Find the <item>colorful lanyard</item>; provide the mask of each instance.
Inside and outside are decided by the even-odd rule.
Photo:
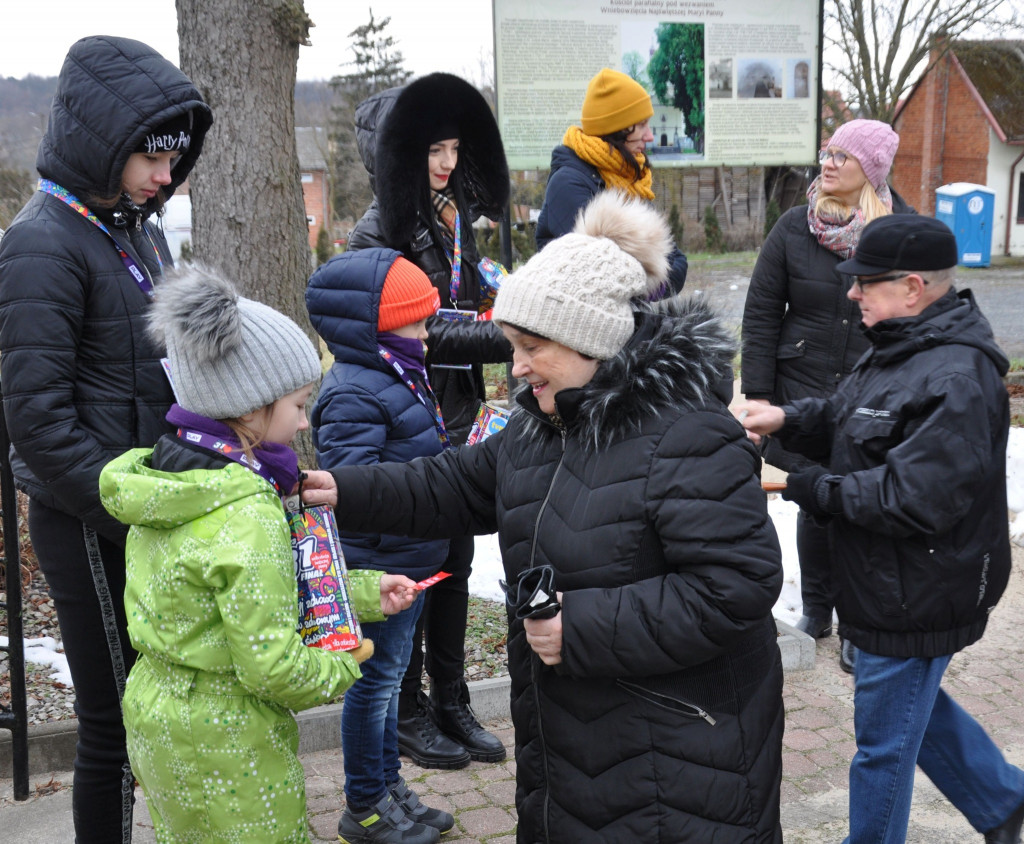
[[[448,435],[439,406],[424,373],[429,401],[417,383],[409,376],[401,365],[387,349],[378,346],[379,355],[393,368],[400,378],[409,388],[420,402],[433,414],[436,429],[443,449],[451,448],[452,444]]]
[[[451,301],[454,307],[458,308],[458,295],[460,287],[461,271],[461,245],[460,238],[461,230],[459,213],[456,211],[454,226],[453,255],[451,260],[452,266],[452,273],[450,285],[450,295]]]
[[[250,460],[241,448],[226,442],[222,439],[213,435],[184,427],[178,427],[176,433],[177,437],[184,441],[218,453],[231,460],[251,470],[269,482],[280,496],[284,495],[283,490],[264,464],[254,457]]]
[[[65,188],[47,179],[41,179],[38,184],[38,189],[60,200],[94,224],[109,237],[117,250],[126,268],[135,280],[140,288],[147,296],[152,297],[153,293],[153,285],[148,275],[122,247],[103,223],[82,203]],[[148,230],[144,230],[154,251],[162,275],[163,263],[157,247],[149,234]]]

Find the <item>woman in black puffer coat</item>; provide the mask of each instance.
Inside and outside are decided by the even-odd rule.
[[[884,122],[856,119],[839,128],[821,155],[822,173],[808,188],[808,205],[794,207],[781,216],[762,247],[750,281],[742,322],[743,349],[740,386],[747,399],[782,405],[801,398],[830,396],[869,345],[860,328],[858,305],[846,297],[848,282],[835,274],[835,266],[852,255],[864,226],[879,215],[914,212],[885,182],[898,145],[898,136]],[[830,555],[826,531],[801,510],[797,519],[797,542],[801,579],[802,615],[796,626],[816,639],[831,635],[834,595],[829,571]],[[807,458],[785,451],[775,439],[764,438],[765,461],[789,473],[812,464]],[[841,642],[840,665],[846,671],[852,670],[852,647]]]
[[[348,250],[385,246],[399,251],[428,275],[440,295],[442,309],[462,310],[471,320],[450,321],[437,316],[428,321],[428,374],[453,445],[465,443],[485,394],[482,363],[510,361],[511,349],[498,328],[489,321],[473,319],[490,308],[482,292],[473,222],[483,215],[496,220],[504,214],[510,193],[509,175],[497,122],[484,98],[470,83],[448,73],[435,73],[370,97],[356,108],[357,142],[376,197],[349,237]],[[430,768],[459,768],[474,760],[499,762],[506,754],[499,740],[481,727],[470,709],[464,675],[464,643],[468,604],[468,582],[474,550],[472,536],[453,537],[443,569],[453,575],[429,589],[399,701],[399,747],[419,765]],[[421,691],[425,642],[425,668],[431,680],[430,700]]]
[[[548,617],[525,617],[531,608],[516,600],[510,608],[508,651],[516,750],[518,837],[520,844],[582,842],[681,844],[781,842],[779,807],[783,718],[781,666],[772,609],[782,585],[781,554],[759,482],[760,456],[713,389],[730,369],[734,348],[726,328],[704,307],[673,298],[656,304],[638,303],[665,278],[670,235],[662,217],[639,201],[604,191],[588,207],[576,231],[556,240],[505,281],[493,314],[515,347],[515,374],[529,382],[506,428],[476,446],[412,463],[311,473],[305,492],[308,501],[331,501],[343,526],[421,536],[498,532],[510,597],[518,594],[517,584],[547,570],[553,578]]]
[[[198,90],[180,70],[143,43],[101,35],[82,39],[71,47],[61,71],[47,129],[37,155],[40,189],[19,213],[0,242],[0,370],[16,485],[29,496],[29,531],[54,601],[76,694],[78,737],[72,801],[78,843],[130,841],[133,786],[119,704],[125,678],[135,659],[126,631],[123,602],[126,527],[112,518],[100,504],[98,478],[104,464],[131,448],[153,445],[170,428],[164,418],[174,398],[160,361],[164,351],[152,344],[145,326],[152,290],[173,263],[162,232],[150,221],[193,168],[213,119]]]

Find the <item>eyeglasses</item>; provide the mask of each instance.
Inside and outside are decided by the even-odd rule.
[[[843,152],[839,151],[833,151],[823,150],[819,152],[818,158],[819,162],[822,165],[831,158],[836,167],[842,167],[846,162],[850,156]]]
[[[873,284],[898,280],[907,277],[911,273],[899,273],[884,276],[870,277],[867,278],[855,275],[850,277],[852,281],[852,287],[862,291],[865,286]]]

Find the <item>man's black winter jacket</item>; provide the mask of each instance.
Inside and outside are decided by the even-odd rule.
[[[969,291],[949,292],[918,316],[881,321],[866,332],[872,347],[830,399],[803,399],[785,407],[786,422],[779,434],[784,446],[821,461],[842,478],[837,492],[842,511],[829,522],[840,634],[868,653],[896,657],[932,657],[955,653],[979,639],[1007,583],[1010,570],[1005,463],[1009,423],[1008,393],[1001,379],[1009,364]]]

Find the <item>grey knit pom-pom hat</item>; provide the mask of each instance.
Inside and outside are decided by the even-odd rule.
[[[574,230],[554,240],[504,280],[494,302],[493,321],[518,327],[555,341],[589,357],[605,361],[615,356],[634,333],[633,299],[645,299],[659,289],[667,277],[672,238],[666,219],[647,202],[607,189],[599,193],[579,214]]]
[[[260,408],[320,378],[321,366],[315,345],[293,320],[264,304],[240,296],[233,284],[205,266],[193,265],[169,276],[157,289],[149,317],[149,331],[157,343],[166,346],[173,388],[179,406],[212,419],[235,419]]]

